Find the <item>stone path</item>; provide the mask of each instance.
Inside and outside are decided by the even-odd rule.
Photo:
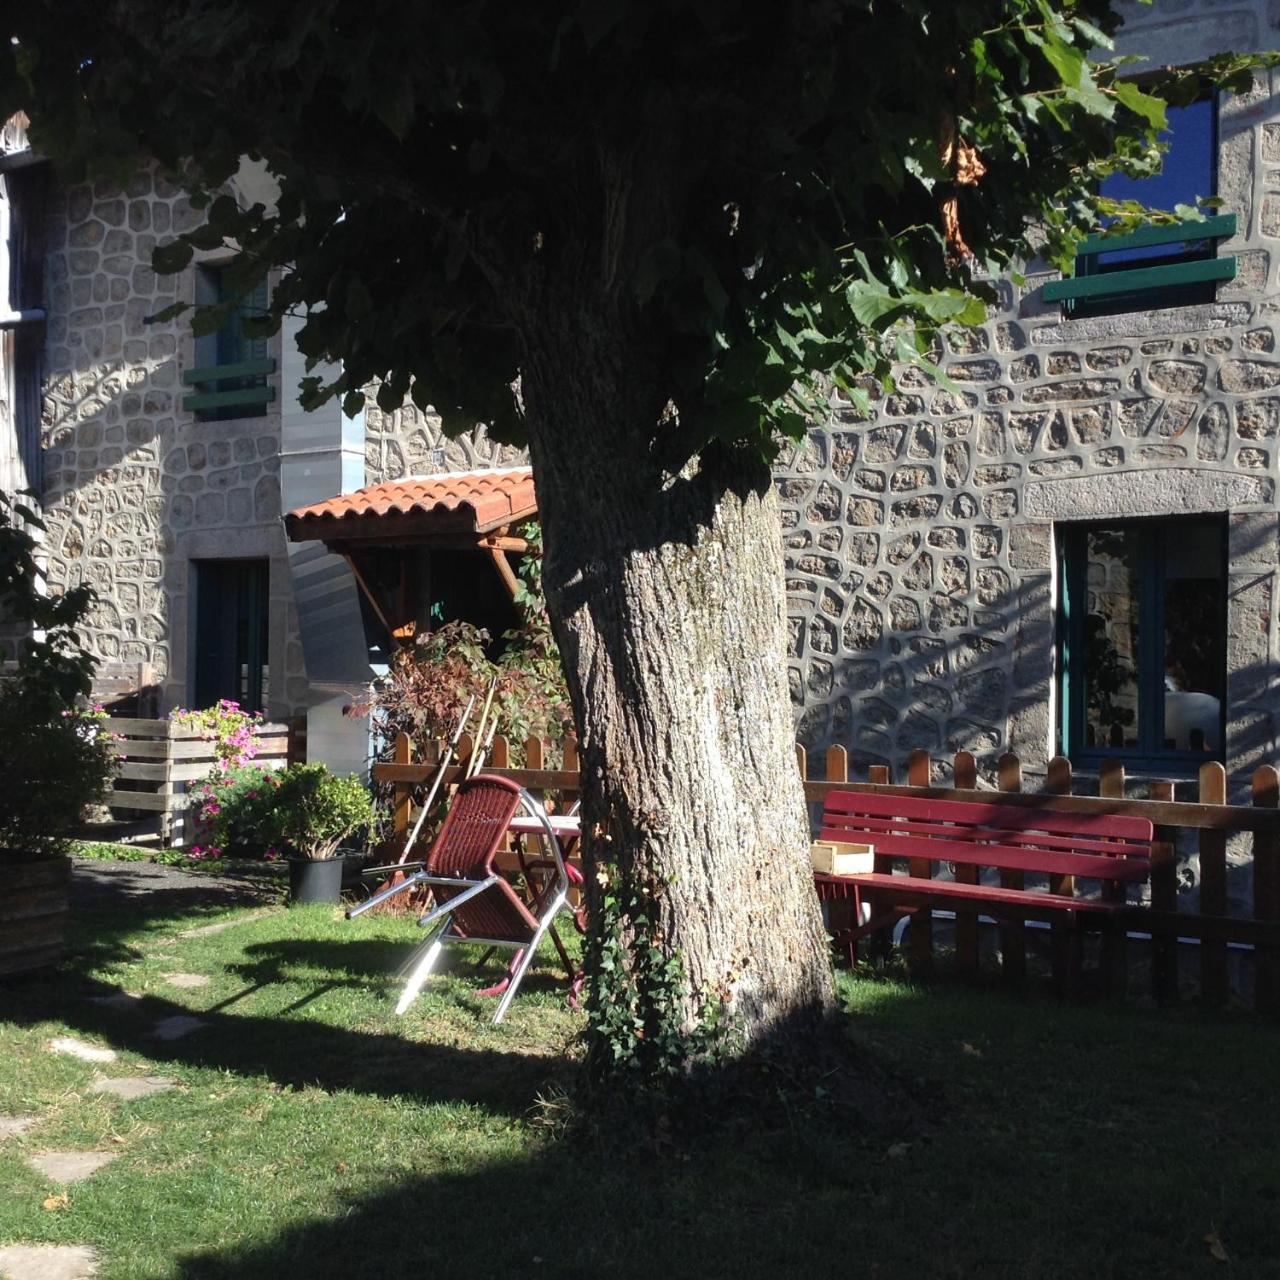
[[[98,1261],[96,1252],[87,1246],[29,1245],[0,1246],[0,1276],[10,1280],[90,1280],[97,1275]]]
[[[244,906],[271,899],[276,889],[269,879],[192,873],[151,863],[116,863],[77,859],[72,891],[73,906],[119,905],[145,896],[149,904],[161,906],[166,898],[183,906]],[[99,1257],[91,1247],[76,1245],[65,1246],[12,1244],[0,1247],[0,1280],[91,1280],[98,1272]],[[26,1156],[26,1164],[44,1177],[63,1185],[86,1179],[119,1157],[117,1152],[87,1151],[46,1151]],[[158,1076],[110,1076],[97,1073],[89,1084],[90,1091],[132,1102],[175,1087],[176,1080]],[[117,1051],[67,1035],[49,1040],[47,1050],[99,1065],[117,1061]],[[176,1014],[157,1021],[150,1033],[159,1041],[173,1041],[208,1024],[194,1015]],[[173,946],[178,939],[216,933],[267,914],[262,911],[189,929],[151,945]],[[141,1009],[146,997],[129,991],[89,998],[98,1006],[123,1012]],[[25,1134],[39,1124],[38,1116],[0,1117],[0,1141]],[[175,972],[164,975],[166,983],[180,989],[199,989],[212,981],[204,974]]]
[[[39,1123],[38,1117],[0,1117],[0,1142],[9,1137],[21,1136]]]
[[[92,1045],[72,1037],[58,1037],[50,1040],[49,1047],[51,1051],[72,1056],[85,1061],[102,1063],[115,1061],[117,1057],[115,1050]]]
[[[25,1163],[54,1182],[66,1184],[79,1181],[90,1176],[117,1158],[119,1153],[92,1151],[51,1151],[28,1156]]]
[[[89,997],[90,1002],[110,1008],[125,1009],[133,1009],[138,1007],[144,998],[140,993],[119,992],[112,995]]]
[[[190,973],[169,973],[162,976],[169,985],[183,989],[196,989],[208,986],[212,980],[206,975]]]
[[[93,1092],[112,1094],[124,1100],[134,1100],[173,1088],[177,1082],[169,1078],[154,1076],[106,1078],[98,1075],[91,1083],[90,1087]]]
[[[168,1017],[155,1024],[150,1033],[156,1039],[167,1042],[181,1038],[207,1025],[204,1021],[194,1016],[180,1014]]]
[[[244,906],[273,900],[283,883],[282,872],[273,869],[257,872],[248,870],[225,873],[194,872],[151,862],[116,862],[91,859],[74,859],[71,893],[71,907],[124,906],[142,899],[161,914],[171,907]]]

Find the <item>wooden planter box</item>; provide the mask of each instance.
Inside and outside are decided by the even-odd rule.
[[[198,730],[178,725],[171,721],[109,717],[105,722],[105,730],[115,735],[113,746],[120,763],[117,779],[107,795],[106,804],[116,818],[130,812],[148,815],[149,834],[165,845],[176,846],[189,842],[185,819],[189,802],[188,787],[208,776],[217,756],[214,743],[205,739]],[[268,768],[285,768],[289,758],[290,730],[289,725],[270,723],[257,726],[258,754],[252,764]]]
[[[0,975],[16,974],[49,966],[58,962],[63,954],[65,929],[68,912],[68,895],[72,864],[69,857],[11,862],[0,856]]]

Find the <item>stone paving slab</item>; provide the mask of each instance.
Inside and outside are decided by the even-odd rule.
[[[117,1158],[119,1153],[92,1151],[52,1151],[26,1157],[28,1165],[54,1182],[68,1184],[87,1178]]]
[[[98,1076],[91,1083],[90,1089],[98,1094],[109,1093],[127,1101],[146,1097],[175,1087],[176,1081],[170,1078],[152,1076],[111,1078]]]
[[[162,1020],[153,1027],[151,1034],[154,1038],[164,1041],[172,1041],[185,1036],[207,1025],[205,1021],[190,1015],[174,1015]]]
[[[211,980],[207,975],[190,973],[171,973],[162,975],[169,985],[185,989],[194,989],[206,987],[210,984]]]
[[[89,1002],[109,1008],[126,1009],[136,1009],[141,1005],[145,998],[141,993],[118,992],[112,995],[89,997]]]
[[[95,1250],[87,1246],[71,1245],[0,1245],[0,1275],[8,1280],[91,1280],[98,1272],[98,1258]]]
[[[20,1117],[0,1116],[0,1142],[9,1137],[20,1136],[36,1126],[39,1122],[39,1117]]]
[[[87,1062],[113,1062],[117,1057],[115,1050],[89,1044],[73,1037],[58,1037],[51,1040],[48,1046],[51,1051],[72,1056]]]

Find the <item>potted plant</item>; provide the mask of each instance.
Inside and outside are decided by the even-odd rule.
[[[278,782],[272,795],[271,842],[285,853],[289,861],[291,900],[295,902],[337,902],[340,898],[344,860],[338,849],[344,839],[369,823],[372,813],[369,793],[358,777],[336,777],[323,763],[294,764],[277,775]]]
[[[84,711],[80,705],[89,694],[94,663],[76,635],[94,596],[88,587],[78,587],[58,597],[43,593],[33,531],[43,527],[31,509],[0,493],[0,632],[5,638],[6,671],[0,679],[0,975],[22,972],[55,963],[62,955],[71,867],[67,850],[88,805],[102,799],[116,766],[110,738],[103,730],[101,708]]]

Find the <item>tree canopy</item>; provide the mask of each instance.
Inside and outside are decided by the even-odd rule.
[[[28,110],[34,141],[74,174],[122,177],[142,154],[168,164],[207,207],[207,223],[157,250],[157,267],[180,270],[195,250],[237,245],[246,287],[272,267],[286,273],[263,327],[290,310],[304,312],[303,351],[344,362],[336,384],[309,386],[311,401],[338,392],[352,413],[375,381],[381,406],[433,405],[454,433],[484,422],[503,441],[525,438],[519,377],[548,289],[578,271],[664,375],[667,410],[654,430],[662,459],[678,463],[714,438],[770,458],[780,437],[802,435],[831,380],[860,401],[859,375],[886,376],[891,360],[922,351],[938,322],[982,319],[982,280],[1028,250],[1028,226],[1064,261],[1072,232],[1097,221],[1096,179],[1117,166],[1138,174],[1156,166],[1165,105],[1128,78],[1132,59],[1089,60],[1090,50],[1108,51],[1117,19],[1108,0],[799,1],[763,6],[737,0],[585,1],[576,5],[320,0],[301,8],[278,0],[28,0],[7,19],[12,41],[0,55],[0,111]],[[279,206],[242,208],[222,189],[245,155],[262,158],[281,184]],[[1166,76],[1163,93],[1184,98],[1197,93],[1203,73],[1241,83],[1246,60],[1223,57],[1215,66]],[[915,322],[910,350],[897,320]]]

